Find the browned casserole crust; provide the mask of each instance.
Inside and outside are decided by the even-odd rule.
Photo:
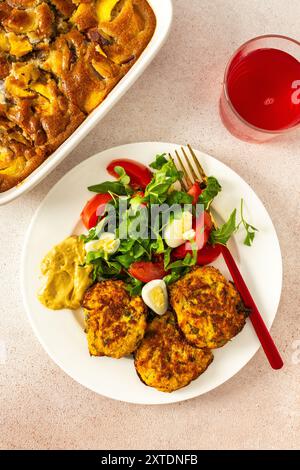
[[[7,0],[0,3],[0,192],[5,191],[19,183],[44,161],[67,137],[71,135],[88,114],[100,104],[115,85],[128,71],[145,48],[153,35],[156,23],[155,15],[146,0]]]

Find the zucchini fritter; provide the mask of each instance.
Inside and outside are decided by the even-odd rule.
[[[215,268],[211,266],[207,266],[194,269],[179,280],[170,286],[170,302],[176,314],[179,326],[188,341],[192,344],[198,347],[217,348],[224,345],[241,331],[245,324],[246,318],[246,310],[236,289],[232,283],[226,280],[224,276]]]
[[[87,338],[88,342],[89,351],[92,356],[107,356],[115,358],[120,358],[131,354],[137,347],[144,335],[146,326],[147,309],[141,297],[130,297],[125,287],[124,281],[108,280],[97,283],[87,290],[83,302],[83,306],[85,313]]]
[[[211,351],[197,348],[189,344],[177,327],[175,318],[172,312],[168,312],[160,317],[155,317],[153,321],[148,325],[145,336],[140,345],[135,353],[135,364],[136,370],[141,380],[147,385],[153,387],[162,392],[172,392],[186,386],[193,380],[199,377],[207,368],[214,358]]]

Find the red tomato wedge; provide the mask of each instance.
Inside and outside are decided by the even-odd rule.
[[[211,263],[216,260],[221,253],[221,245],[215,244],[217,245],[214,245],[206,244],[202,249],[198,251],[197,260],[197,265],[206,265]],[[184,249],[180,250],[176,249],[172,251],[172,259],[176,260],[179,259],[183,259],[187,253],[193,253],[190,251],[188,251]]]
[[[145,189],[150,182],[152,178],[152,173],[148,167],[140,163],[133,160],[127,159],[115,159],[107,166],[107,170],[110,175],[119,178],[118,174],[115,172],[114,167],[118,166],[122,167],[130,178],[130,185],[135,189]]]
[[[199,183],[195,182],[192,187],[189,189],[188,194],[193,197],[193,199],[192,204],[195,205],[197,204],[199,196],[201,195],[202,191],[202,190],[200,187]]]
[[[206,265],[211,263],[217,259],[221,253],[221,245],[218,244],[214,245],[207,244],[198,252],[197,261],[197,265]]]
[[[210,233],[213,226],[210,214],[206,211],[205,211],[200,214],[200,216],[195,221],[193,227],[196,232],[196,242],[198,250],[200,250],[205,246],[209,239]]]
[[[81,214],[81,218],[84,225],[88,230],[96,226],[98,221],[98,218],[102,216],[104,213],[106,205],[112,198],[110,194],[104,193],[106,194],[99,194],[95,195],[92,199],[88,201],[83,210]]]
[[[209,239],[210,234],[212,227],[212,223],[211,218],[209,213],[205,211],[201,213],[201,214],[196,221],[196,218],[193,222],[193,228],[196,232],[195,242],[199,251],[203,249],[207,243]],[[187,253],[192,253],[192,249],[191,242],[187,240],[187,242],[174,249],[172,252],[172,256],[176,259],[183,259]]]
[[[164,268],[164,264],[161,262],[145,262],[141,261],[139,262],[135,262],[130,266],[129,271],[130,275],[142,282],[145,283],[152,281],[152,280],[161,279],[167,275],[167,273]]]

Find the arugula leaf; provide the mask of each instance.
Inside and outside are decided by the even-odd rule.
[[[136,239],[142,238],[140,239],[147,239],[148,237],[149,226],[148,213],[147,209],[142,208],[135,213],[130,211],[128,213],[128,237]]]
[[[191,270],[191,267],[183,267],[183,268],[172,270],[171,273],[164,277],[163,279],[167,285],[171,284],[179,279],[186,274]]]
[[[130,183],[130,178],[126,173],[123,167],[119,166],[115,166],[117,167],[114,167],[114,171],[118,174],[119,178],[119,180],[118,181],[125,186],[128,186]]]
[[[91,264],[100,258],[104,258],[104,252],[101,250],[97,250],[99,251],[91,251],[87,253],[86,258],[86,262],[87,264]]]
[[[109,261],[101,258],[97,258],[92,261],[92,263],[94,266],[93,275],[93,279],[94,281],[98,280],[99,281],[104,279],[108,279],[116,277],[120,278],[120,276],[122,269],[122,265],[115,261]]]
[[[160,155],[156,155],[156,157],[155,161],[150,164],[149,166],[154,169],[158,170],[161,169],[164,164],[168,162],[168,161],[165,157],[166,153],[164,153]]]
[[[140,239],[136,240],[130,239],[128,240],[122,240],[118,251],[114,259],[127,269],[128,269],[133,262],[146,258],[147,260],[151,259],[151,255],[149,253],[149,245],[152,240],[146,239]],[[123,254],[117,254],[121,252]]]
[[[81,234],[79,237],[79,239],[86,243],[93,240],[97,239],[96,227],[90,229],[87,235]]]
[[[141,241],[137,240],[133,247],[133,255],[135,260],[137,260],[146,254],[147,256],[147,251],[144,247],[140,242]]]
[[[153,242],[150,238],[147,238],[143,239],[138,239],[137,242],[142,245],[145,251],[146,254],[147,252],[147,256],[151,257],[151,243]]]
[[[132,239],[123,239],[125,240],[121,240],[121,243],[118,251],[123,252],[121,253],[126,253],[131,251],[136,241]]]
[[[197,254],[198,252],[196,243],[191,243],[191,247],[193,251],[191,255],[191,253],[187,253],[184,259],[176,261],[167,266],[167,269],[172,269],[170,270],[181,268],[190,267],[195,265],[197,261]]]
[[[92,279],[93,283],[97,281],[98,276],[97,267],[94,267],[92,274]]]
[[[213,230],[210,235],[210,240],[212,244],[219,244],[226,245],[226,244],[232,235],[236,230],[237,226],[236,225],[236,215],[237,211],[238,210],[234,209],[227,222],[225,223],[217,229]]]
[[[136,212],[144,209],[145,207],[142,205],[145,201],[143,196],[139,194],[136,194],[135,196],[130,199],[129,203],[133,212],[136,213]]]
[[[252,246],[255,236],[255,232],[258,232],[258,229],[251,225],[245,220],[243,211],[244,207],[244,201],[245,200],[241,199],[241,209],[240,207],[241,215],[241,221],[239,225],[242,223],[246,231],[246,236],[244,240],[244,244],[247,246]]]
[[[156,171],[151,181],[146,188],[145,193],[145,199],[154,204],[161,204],[165,202],[168,196],[168,192],[173,183],[174,183],[182,178],[182,172],[178,171],[173,161],[168,159],[161,167],[158,171]]]
[[[128,210],[123,213],[123,215],[119,214],[119,223],[117,231],[117,237],[121,239],[122,239],[121,246],[118,250],[122,251],[122,247],[123,243],[127,241],[127,242],[134,243],[134,240],[130,240],[128,237],[128,227],[129,221]]]
[[[215,177],[211,176],[210,175],[207,179],[207,183],[206,187],[203,191],[199,198],[198,202],[204,205],[204,209],[207,210],[210,206],[212,202],[219,192],[221,192],[222,188],[218,181]]]
[[[162,182],[163,183],[161,183],[157,181],[154,181],[148,185],[150,186],[148,187],[146,192],[145,197],[149,197],[151,203],[155,204],[156,203],[161,203],[165,202],[170,185],[170,184]]]
[[[128,284],[127,283],[126,288],[131,296],[135,296],[140,295],[143,287],[143,283],[140,281],[134,278],[132,278]]]
[[[179,260],[172,263],[166,268],[171,269],[176,269],[185,267],[189,267],[195,265],[196,263],[197,258],[193,257],[190,253],[187,253],[187,254],[183,260]]]
[[[167,204],[171,206],[171,205],[176,204],[191,204],[193,200],[193,197],[185,192],[183,191],[174,191],[170,193],[167,198]]]
[[[106,261],[108,268],[109,269],[105,271],[109,273],[107,274],[117,275],[121,273],[122,267],[119,262],[113,261],[108,261],[108,260]]]
[[[168,286],[170,284],[177,281],[182,275],[180,271],[176,270],[174,270],[169,274],[163,278],[163,279]]]
[[[119,263],[126,269],[128,269],[130,266],[135,260],[134,256],[133,256],[129,254],[123,254],[125,255],[120,255],[115,257],[115,260]]]
[[[108,181],[95,185],[89,186],[88,189],[89,191],[94,192],[100,194],[108,193],[112,193],[120,196],[124,196],[128,194],[128,191],[123,184],[118,181]]]
[[[165,247],[163,239],[159,234],[156,234],[156,239],[152,241],[151,246],[151,252],[153,252],[156,254],[161,254],[165,252]]]
[[[172,248],[168,247],[165,252],[164,255],[164,265],[165,271],[170,263],[171,255]]]
[[[247,233],[247,234],[244,240],[244,244],[249,247],[252,246],[255,237],[255,233],[256,232],[252,231],[252,227],[247,224],[247,226],[245,226]],[[256,228],[255,231],[257,230]]]
[[[124,196],[132,194],[133,192],[132,188],[129,186],[130,182],[130,177],[126,173],[123,167],[119,166],[114,166],[114,170],[117,174],[119,176],[118,181],[108,181],[95,185],[88,187],[88,191],[95,192],[100,194],[107,193],[111,193],[120,196]]]

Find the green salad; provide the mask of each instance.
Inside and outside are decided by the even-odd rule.
[[[138,295],[146,283],[156,279],[163,279],[167,285],[174,282],[189,271],[193,266],[210,264],[220,255],[221,249],[220,245],[225,245],[234,233],[242,227],[245,231],[244,244],[251,246],[257,229],[245,221],[244,214],[243,200],[241,200],[238,219],[238,212],[235,208],[226,222],[217,229],[210,212],[212,203],[222,190],[220,183],[214,176],[208,176],[206,183],[195,183],[187,192],[182,187],[183,173],[177,169],[172,159],[168,158],[166,154],[158,155],[148,168],[131,160],[114,160],[108,167],[108,172],[116,177],[116,181],[106,181],[89,187],[90,192],[97,193],[86,205],[81,215],[84,224],[88,232],[80,236],[85,245],[86,254],[85,265],[93,265],[93,282],[111,278],[124,280],[128,290],[132,295]]]

